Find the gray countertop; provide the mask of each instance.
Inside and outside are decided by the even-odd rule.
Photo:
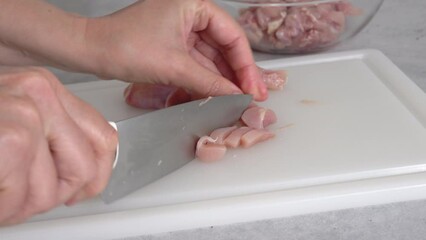
[[[406,202],[321,213],[248,223],[223,226],[214,226],[206,228],[160,234],[148,236],[142,236],[128,239],[154,240],[167,239],[185,240],[190,239],[204,240],[213,239],[345,239],[426,239],[426,200]],[[426,1],[414,0],[401,1],[397,0],[385,0],[383,6],[367,27],[357,36],[351,40],[328,50],[329,52],[368,48],[379,49],[387,56],[421,88],[426,92]],[[56,72],[65,83],[77,82],[91,80],[90,76],[78,75],[68,75]],[[279,55],[255,53],[255,57],[257,61],[284,57]],[[66,7],[71,10],[75,9],[70,2]],[[104,7],[101,11],[108,11],[105,8],[107,0],[104,0]]]

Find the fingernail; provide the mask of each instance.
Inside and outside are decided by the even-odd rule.
[[[123,93],[125,99],[126,98],[127,98],[129,94],[132,87],[131,88],[132,84],[131,84],[129,85],[125,88],[125,89]]]

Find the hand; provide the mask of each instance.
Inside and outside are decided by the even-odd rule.
[[[243,32],[236,22],[222,10],[210,1],[206,0],[148,0],[141,1],[108,16],[89,20],[87,26],[87,40],[89,45],[96,49],[100,69],[96,75],[106,78],[113,78],[137,83],[152,84],[157,84],[157,87],[166,89],[172,86],[174,92],[178,87],[181,95],[188,93],[193,98],[238,93],[245,93],[252,94],[256,100],[265,100],[267,96],[267,90],[261,79],[261,75],[255,63],[247,40]]]
[[[35,214],[43,212],[63,203],[72,204],[83,199],[96,195],[105,188],[111,172],[117,141],[116,131],[105,121],[101,115],[88,105],[74,96],[63,87],[53,75],[46,70],[39,68],[0,68],[0,198],[0,225],[12,224],[20,222]]]
[[[185,91],[183,89],[171,86],[166,86],[157,84],[137,83],[132,83],[124,90],[124,96],[127,103],[132,106],[145,109],[158,109],[186,102],[193,100],[193,98]],[[268,70],[259,68],[262,77],[262,81],[266,84],[268,90],[279,90],[283,89],[287,82],[287,72],[283,70]]]

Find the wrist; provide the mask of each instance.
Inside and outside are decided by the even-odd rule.
[[[131,67],[128,60],[129,56],[136,55],[136,50],[130,42],[130,39],[123,36],[123,24],[118,24],[113,20],[111,16],[102,16],[104,17],[91,18],[87,19],[86,25],[85,44],[92,64],[91,73],[102,79],[117,79],[127,81],[131,78],[128,71]],[[139,58],[133,63],[140,63],[141,58]],[[140,38],[139,42],[143,40]]]
[[[107,30],[104,26],[105,24],[104,17],[100,17],[96,18],[87,18],[83,24],[84,26],[84,41],[85,51],[87,55],[87,59],[89,59],[89,63],[87,64],[89,72],[97,76],[102,79],[117,79],[118,77],[111,68],[114,66],[111,56],[111,50],[112,52],[111,46],[108,46],[108,40],[113,36],[108,36]]]

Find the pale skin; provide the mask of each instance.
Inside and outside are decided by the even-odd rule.
[[[53,74],[37,66],[51,66],[70,71],[94,74],[103,79],[119,79],[134,84],[148,84],[170,86],[182,89],[191,99],[209,96],[240,93],[252,94],[257,101],[264,101],[267,97],[267,91],[242,30],[225,12],[208,0],[151,0],[141,1],[112,14],[97,18],[88,18],[65,12],[40,0],[0,0],[0,91],[0,225],[15,224],[24,221],[33,215],[46,211],[63,204],[71,205],[99,194],[105,187],[108,181],[117,143],[117,133],[97,111],[70,93]]]

